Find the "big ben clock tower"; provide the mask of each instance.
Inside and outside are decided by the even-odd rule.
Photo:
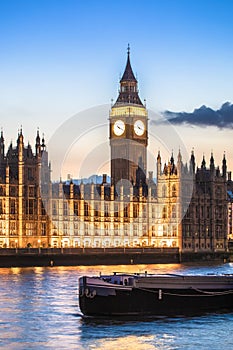
[[[139,98],[138,91],[137,81],[132,70],[130,60],[130,49],[128,48],[126,68],[120,81],[120,88],[119,95],[115,103],[112,107],[110,113],[110,136],[111,158],[111,183],[115,185],[122,180],[127,180],[134,185],[144,185],[146,181],[147,157],[148,133],[148,121],[147,110]]]

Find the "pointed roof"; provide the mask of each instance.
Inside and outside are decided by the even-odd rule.
[[[122,77],[120,81],[120,88],[119,95],[116,101],[116,105],[123,104],[130,104],[143,105],[138,94],[137,80],[136,79],[133,72],[130,61],[130,49],[128,45],[127,54],[127,61],[125,70]]]
[[[40,141],[39,128],[37,130],[36,143],[36,144],[40,145]]]
[[[226,160],[225,153],[224,151],[222,163],[225,164],[226,164]]]
[[[201,166],[201,168],[205,168],[206,167],[206,163],[204,154],[203,153],[203,158]]]
[[[3,143],[4,143],[3,130],[1,130],[0,142]]]
[[[132,81],[137,82],[136,78],[135,77],[131,66],[130,59],[130,48],[128,44],[127,55],[127,61],[126,65],[125,70],[121,79],[120,82],[127,81]]]

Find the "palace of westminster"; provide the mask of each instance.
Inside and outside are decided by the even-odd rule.
[[[226,251],[228,247],[228,241],[232,234],[233,185],[231,179],[231,173],[227,171],[225,154],[220,168],[215,166],[212,153],[208,166],[204,157],[200,168],[196,167],[194,151],[192,152],[189,164],[183,164],[180,150],[175,161],[173,153],[168,163],[162,164],[160,151],[155,159],[156,169],[156,182],[151,171],[147,177],[148,116],[146,106],[141,102],[138,92],[137,80],[131,68],[129,48],[128,50],[127,63],[121,80],[118,98],[111,108],[109,118],[109,132],[111,155],[111,183],[107,183],[105,174],[101,184],[77,184],[73,181],[65,182],[51,182],[51,168],[44,139],[37,133],[34,152],[29,144],[25,146],[22,130],[19,131],[16,148],[11,144],[6,152],[2,131],[0,138],[0,248],[51,247],[149,247],[175,247],[184,252],[203,252]]]

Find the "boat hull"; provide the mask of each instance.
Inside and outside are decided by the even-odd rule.
[[[119,316],[169,316],[192,315],[223,310],[233,310],[233,291],[230,286],[225,288],[211,289],[201,290],[183,286],[181,289],[162,286],[164,288],[143,288],[131,286],[126,287],[118,286],[109,288],[106,286],[101,286],[86,283],[80,287],[79,298],[80,309],[84,315],[98,317],[102,316],[106,317]]]

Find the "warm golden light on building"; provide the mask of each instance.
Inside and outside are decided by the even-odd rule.
[[[0,247],[19,249],[32,247],[37,248],[40,254],[42,247],[63,248],[87,247],[91,248],[132,247],[177,248],[181,251],[225,251],[227,247],[227,231],[231,232],[227,220],[228,216],[227,205],[227,172],[225,156],[222,165],[222,172],[215,166],[213,155],[211,155],[209,169],[204,158],[201,167],[196,169],[194,152],[192,152],[189,164],[183,163],[181,152],[177,153],[177,161],[172,152],[170,160],[162,165],[160,151],[154,162],[156,169],[156,181],[152,172],[147,173],[148,117],[146,107],[142,103],[138,94],[137,81],[131,68],[129,51],[128,50],[127,64],[120,83],[119,95],[110,112],[109,119],[109,132],[111,155],[111,183],[107,183],[105,174],[101,184],[78,184],[71,179],[66,182],[52,182],[50,177],[51,171],[44,138],[41,139],[38,130],[35,142],[35,154],[30,145],[25,146],[22,128],[19,133],[16,148],[11,144],[6,153],[3,132],[0,138]]]

